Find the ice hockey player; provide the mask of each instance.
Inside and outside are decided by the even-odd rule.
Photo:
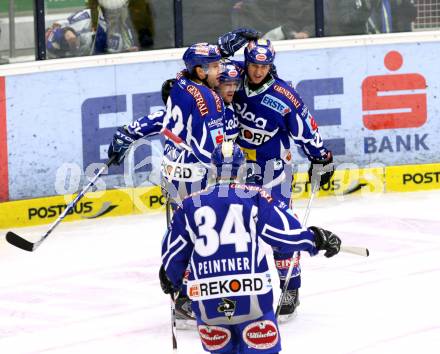
[[[315,226],[303,228],[292,210],[283,202],[274,198],[263,188],[238,182],[245,159],[238,145],[232,142],[225,142],[215,148],[212,157],[213,167],[217,174],[217,183],[184,199],[183,205],[176,210],[173,217],[170,231],[166,234],[162,244],[162,265],[159,274],[162,289],[166,293],[179,292],[188,264],[191,269],[187,286],[197,320],[198,330],[204,349],[210,353],[275,354],[281,350],[280,335],[273,309],[273,299],[271,278],[264,252],[260,247],[260,239],[288,254],[299,250],[315,255],[321,250],[325,250],[325,256],[331,257],[339,253],[341,240],[331,232]]]
[[[119,127],[108,150],[109,157],[117,155],[117,163],[121,163],[130,144],[137,139],[159,133],[160,129],[165,127],[181,138],[191,148],[193,152],[184,152],[172,143],[166,145],[164,153],[164,172],[173,182],[179,193],[178,197],[182,197],[193,191],[200,190],[206,186],[207,178],[207,168],[213,148],[224,139],[224,105],[222,100],[213,89],[219,85],[219,78],[221,69],[220,60],[222,56],[231,55],[249,40],[258,36],[258,32],[245,29],[239,29],[221,36],[218,46],[205,43],[194,44],[185,51],[183,58],[186,69],[179,74],[170,91],[167,101],[166,115],[156,112],[152,118],[144,117],[127,126]],[[159,120],[163,120],[162,128]]]
[[[230,55],[240,48],[251,38],[255,38],[257,33],[244,29],[239,29],[221,37],[219,46],[206,43],[198,43],[191,46],[185,51],[183,58],[186,68],[178,77],[169,94],[165,116],[161,116],[159,112],[153,118],[154,124],[163,119],[162,125],[184,141],[191,148],[191,152],[184,150],[169,142],[165,145],[163,169],[164,179],[167,183],[165,187],[170,197],[178,201],[190,193],[205,188],[208,180],[208,169],[212,152],[215,146],[223,141],[225,132],[224,125],[224,103],[217,93],[213,89],[219,85],[219,79],[221,68],[220,61],[223,55]],[[118,129],[109,147],[108,153],[109,157],[116,155],[117,163],[121,163],[128,148],[132,142],[146,135],[147,130],[140,121]],[[191,317],[188,302],[183,292],[176,305],[176,310],[180,314],[186,314],[187,319]],[[152,128],[151,120],[147,117],[143,122]]]
[[[240,86],[242,79],[242,70],[231,61],[225,58],[222,63],[222,70],[219,79],[220,83],[216,90],[223,100],[225,104],[225,114],[224,118],[225,132],[225,140],[235,140],[239,133],[239,122],[234,110],[233,101],[234,95]]]
[[[240,133],[236,141],[245,153],[248,164],[253,164],[254,168],[253,182],[270,190],[272,194],[289,205],[292,192],[292,181],[293,175],[291,147],[291,139],[300,147],[311,162],[310,175],[313,168],[316,174],[320,175],[320,186],[326,184],[330,179],[333,173],[332,163],[333,159],[331,153],[324,145],[316,123],[308,109],[296,91],[288,84],[273,73],[273,65],[275,57],[275,52],[271,42],[267,40],[260,39],[250,41],[244,52],[244,67],[245,75],[243,84],[234,97],[235,110],[240,124]],[[280,313],[280,319],[285,320],[292,317],[299,302],[299,294],[298,290],[301,284],[299,256],[291,260],[289,253],[282,253],[275,250],[274,257],[281,281],[279,285],[283,288],[290,261],[295,262],[292,278],[288,285],[289,290],[284,299]]]

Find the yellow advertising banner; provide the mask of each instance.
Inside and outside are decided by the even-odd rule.
[[[320,197],[325,196],[344,196],[352,194],[371,193],[383,193],[385,188],[385,175],[384,168],[380,167],[374,168],[363,168],[365,169],[352,168],[349,164],[346,168],[336,170],[330,182],[322,187],[316,195]],[[308,175],[307,173],[299,173],[295,175],[293,187],[293,199],[308,198],[310,194],[311,188]]]
[[[111,216],[117,216],[150,211],[163,208],[164,198],[161,193],[160,187],[142,187],[144,188],[132,189],[133,188],[93,192],[88,193],[82,198],[65,218],[64,221],[68,221],[97,218]],[[56,220],[76,195],[68,195],[64,196],[58,196],[0,203],[0,228],[28,226],[50,223]]]
[[[318,197],[329,196],[344,196],[356,194],[413,191],[435,189],[440,189],[440,164],[413,165],[367,168],[357,169],[348,164],[344,166],[339,166],[330,182],[322,187],[317,194]],[[159,186],[152,187],[132,188],[93,192],[88,193],[81,199],[64,220],[68,221],[134,214],[164,210],[165,200]],[[0,228],[28,226],[51,223],[55,221],[76,195],[67,195],[25,200],[13,201],[0,203]],[[307,173],[296,173],[293,185],[293,199],[309,198],[310,193],[310,186]]]
[[[425,164],[423,165],[413,165],[391,166],[386,168],[386,192],[400,192],[415,191],[436,189],[440,189],[440,164]]]

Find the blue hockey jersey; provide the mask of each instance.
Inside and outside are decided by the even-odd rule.
[[[247,161],[257,165],[256,172],[257,177],[256,181],[264,179],[263,185],[274,180],[273,185],[282,181],[284,166],[292,162],[290,137],[296,145],[300,146],[308,158],[323,158],[329,152],[324,146],[315,121],[309,110],[295,90],[285,82],[272,74],[271,79],[254,92],[250,88],[246,77],[243,84],[234,97],[235,110],[240,124],[240,133],[236,141],[243,149],[246,154]]]
[[[224,119],[225,131],[225,140],[230,140],[234,141],[238,136],[239,132],[239,123],[237,115],[235,114],[235,110],[233,104],[228,104],[225,108],[225,115]]]
[[[202,321],[211,325],[220,324],[235,324],[258,318],[273,308],[272,284],[264,252],[260,247],[260,238],[273,247],[285,252],[308,251],[312,256],[318,252],[314,242],[314,234],[300,225],[292,210],[287,207],[286,203],[274,200],[267,191],[258,186],[234,183],[217,184],[186,198],[174,214],[170,231],[165,236],[162,246],[162,262],[169,278],[177,288],[181,286],[185,271],[189,265],[187,276],[187,294],[193,301],[193,310]]]
[[[238,134],[238,121],[232,105],[225,106],[218,94],[203,85],[198,84],[186,78],[185,73],[181,72],[177,75],[178,83],[175,88],[171,91],[166,110],[161,110],[138,119],[127,126],[129,132],[139,138],[150,137],[160,133],[162,129],[166,127],[176,135],[182,138],[187,145],[191,146],[193,153],[184,150],[169,140],[165,141],[162,171],[168,181],[173,183],[174,187],[169,184],[167,186],[172,197],[177,199],[176,190],[182,197],[192,192],[202,189],[206,186],[211,153],[215,146],[225,138],[229,140],[235,139]]]

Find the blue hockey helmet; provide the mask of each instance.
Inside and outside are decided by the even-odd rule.
[[[226,82],[240,82],[241,80],[240,69],[231,61],[227,59],[225,59],[222,63],[222,71],[220,75],[219,80],[221,83]]]
[[[240,168],[245,162],[245,157],[242,151],[239,146],[235,143],[231,141],[224,141],[223,143],[218,145],[215,147],[211,157],[211,163],[216,167],[217,177],[238,177]]]
[[[220,61],[221,57],[219,49],[216,45],[211,45],[207,43],[197,43],[190,46],[185,52],[183,56],[183,60],[188,71],[191,73],[196,66],[200,66],[206,70],[208,64],[213,62]]]
[[[250,41],[244,51],[245,62],[246,64],[251,63],[264,65],[273,64],[275,57],[275,51],[272,44],[270,40],[264,39],[254,40]]]

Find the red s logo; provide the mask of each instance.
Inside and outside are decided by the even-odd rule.
[[[415,73],[409,74],[382,75],[367,77],[362,84],[362,98],[363,120],[364,125],[367,129],[374,130],[405,128],[413,128],[422,126],[427,121],[427,115],[426,80],[422,75]],[[390,51],[385,57],[385,66],[392,71],[398,70],[402,65],[403,59],[400,53],[396,51]]]

